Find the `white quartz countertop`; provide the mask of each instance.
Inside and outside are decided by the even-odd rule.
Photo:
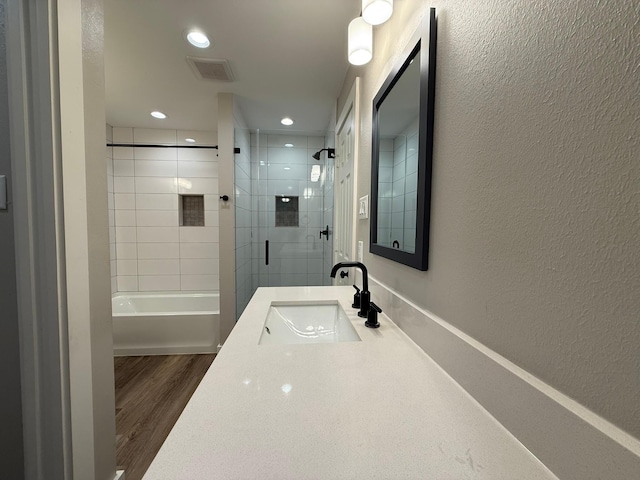
[[[353,289],[349,287],[283,287],[258,289],[148,470],[143,480],[250,479],[520,479],[552,479],[557,478],[385,316],[380,315],[380,329],[368,329],[351,306]],[[362,341],[326,344],[258,345],[271,301],[338,300],[347,313]]]

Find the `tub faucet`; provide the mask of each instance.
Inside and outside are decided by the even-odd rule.
[[[357,267],[362,271],[363,281],[363,287],[360,293],[360,310],[357,315],[364,318],[368,318],[370,307],[370,293],[368,289],[368,275],[366,266],[359,262],[339,262],[333,266],[330,275],[331,278],[335,278],[337,272],[342,268]]]

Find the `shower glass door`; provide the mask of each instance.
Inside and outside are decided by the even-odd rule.
[[[323,151],[319,161],[312,158],[313,154],[324,147],[324,137],[310,136],[272,135],[256,134],[251,148],[258,153],[253,163],[253,193],[257,224],[253,231],[255,287],[266,286],[288,286],[329,285],[329,273],[325,264],[325,257],[330,258],[332,247],[332,225],[329,219],[332,214],[325,206],[324,193],[326,186],[326,155]]]

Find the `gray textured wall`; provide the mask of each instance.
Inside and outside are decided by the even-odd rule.
[[[22,479],[24,474],[23,463],[22,420],[19,346],[14,249],[13,224],[13,215],[11,211],[0,211],[0,377],[0,411],[2,411],[2,428],[0,428],[0,469],[3,478]],[[0,175],[11,175],[10,158],[7,77],[6,58],[6,0],[0,0]]]
[[[460,0],[433,0],[427,4],[438,9],[438,50],[430,261],[429,272],[420,272],[367,253],[364,259],[370,273],[417,304],[428,309],[523,368],[640,439],[640,195],[640,92],[639,73],[640,3],[633,0],[565,1],[495,0],[472,2]],[[367,66],[349,69],[339,103],[339,110],[356,75],[362,76],[362,115],[358,197],[370,190],[371,124],[371,101],[409,39],[427,5],[419,0],[397,2],[392,20],[374,31],[374,60]],[[369,222],[359,221],[357,237],[368,246]]]

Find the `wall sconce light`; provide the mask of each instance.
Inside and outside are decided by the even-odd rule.
[[[362,0],[362,16],[351,21],[348,28],[348,59],[351,64],[356,65],[363,65],[369,62],[372,58],[373,32],[372,26],[381,24],[387,21],[391,16],[393,12],[393,0]]]
[[[362,0],[362,18],[368,23],[372,25],[379,25],[387,21],[391,16],[393,12],[393,0]]]
[[[351,64],[356,65],[363,65],[369,62],[372,57],[373,34],[371,24],[367,23],[362,17],[358,17],[351,21],[348,27],[348,59]]]

